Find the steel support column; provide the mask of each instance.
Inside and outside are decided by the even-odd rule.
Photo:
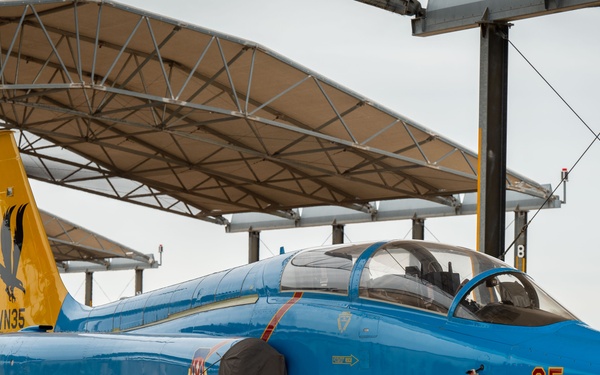
[[[258,231],[249,231],[249,248],[248,263],[258,262],[259,258],[260,234],[260,232]]]
[[[332,227],[332,244],[343,244],[344,242],[344,225],[342,224],[333,224]]]
[[[143,269],[136,269],[135,272],[135,295],[138,295],[143,293]]]
[[[483,23],[481,27],[480,66],[480,89],[479,132],[478,211],[477,246],[478,250],[495,257],[502,258],[505,242],[506,157],[508,60],[508,36],[509,24]]]
[[[86,272],[85,275],[85,305],[90,306],[92,306],[93,288],[93,272]]]
[[[527,269],[527,228],[526,226],[528,221],[527,216],[527,211],[515,211],[515,218],[514,225],[515,233],[514,254],[514,267],[526,273]]]
[[[425,219],[419,218],[413,218],[412,221],[412,239],[419,240],[424,240],[424,237]]]

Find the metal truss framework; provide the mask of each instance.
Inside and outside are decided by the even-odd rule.
[[[17,139],[29,176],[36,179],[221,224],[229,223],[223,215],[235,213],[266,213],[295,221],[298,207],[339,206],[373,214],[375,209],[370,202],[406,198],[418,198],[457,207],[453,194],[477,191],[477,155],[429,130],[257,44],[134,9],[109,1],[37,1],[4,1],[0,3],[0,116],[1,126],[19,131]],[[506,177],[506,188],[544,198],[551,194],[545,187],[509,171]]]
[[[478,209],[477,193],[465,193],[454,197],[460,206],[452,207],[420,199],[407,199],[372,202],[377,208],[376,214],[371,215],[341,207],[326,206],[305,208],[297,211],[301,219],[294,223],[279,217],[259,213],[251,214],[234,214],[226,228],[228,233],[245,232],[259,232],[265,230],[334,225],[332,226],[381,221],[389,221],[423,219],[454,216],[475,215]],[[506,197],[506,212],[527,212],[531,210],[561,208],[561,199],[545,199],[509,190]],[[548,189],[552,188],[548,185]]]
[[[154,258],[153,254],[144,254],[120,244],[40,209],[41,216],[59,271],[65,273],[91,271],[159,268],[160,264]]]

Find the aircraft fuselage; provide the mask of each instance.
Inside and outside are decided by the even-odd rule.
[[[331,287],[340,286],[322,271],[326,266],[317,268],[320,287],[283,290],[284,270],[298,254],[288,254],[204,277],[174,286],[88,310],[68,298],[55,328],[60,331],[111,332],[162,335],[175,333],[227,338],[234,337],[255,337],[265,340],[285,357],[290,374],[409,373],[428,373],[463,374],[468,370],[484,366],[483,374],[592,374],[600,368],[593,354],[600,346],[600,333],[571,318],[538,326],[535,322],[548,317],[536,313],[527,326],[494,323],[455,316],[460,308],[459,301],[447,301],[449,311],[442,312],[443,306],[418,307],[366,295],[361,290],[367,263],[385,243],[364,245],[353,260],[344,259],[342,254],[335,257],[349,263],[347,290],[341,292]],[[495,265],[468,282],[457,294],[457,299],[472,286],[494,274],[520,272]],[[437,290],[438,301],[448,297]],[[441,275],[459,273],[451,271],[437,271]],[[507,303],[505,307],[518,308]]]

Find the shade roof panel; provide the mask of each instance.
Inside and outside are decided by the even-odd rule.
[[[5,128],[19,129],[19,144],[29,176],[45,181],[222,224],[227,222],[225,214],[259,212],[295,219],[295,208],[334,205],[363,210],[369,202],[391,199],[418,198],[453,203],[452,194],[477,190],[477,155],[413,121],[372,101],[258,44],[109,1],[0,1],[0,120]],[[545,197],[551,194],[546,188],[511,171],[507,175],[507,188]]]

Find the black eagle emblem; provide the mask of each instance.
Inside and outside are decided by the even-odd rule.
[[[8,208],[4,215],[0,229],[0,245],[4,264],[0,264],[0,277],[6,286],[5,290],[11,303],[16,300],[14,293],[15,288],[22,290],[25,294],[25,289],[21,280],[17,279],[17,272],[21,255],[24,235],[23,234],[23,218],[27,203],[18,207],[16,217],[14,235],[12,234],[11,219],[16,206],[12,206]]]

